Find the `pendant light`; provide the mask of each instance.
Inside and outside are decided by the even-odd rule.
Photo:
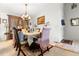
[[[24,20],[30,20],[32,18],[28,15],[27,10],[27,4],[25,4],[25,13],[20,17]]]

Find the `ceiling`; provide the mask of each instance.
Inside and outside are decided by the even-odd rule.
[[[25,4],[23,3],[0,3],[0,11],[3,12],[4,12],[10,15],[15,15],[20,16],[24,14],[25,12]],[[41,10],[40,6],[41,4],[41,6],[45,4],[40,3],[42,4],[38,3],[39,4],[35,3],[31,3],[27,5],[27,9],[28,15],[29,13],[32,17],[33,16],[37,14],[38,14],[38,9]]]
[[[25,4],[24,3],[0,3],[0,10],[1,12],[4,12],[10,15],[16,15],[16,16],[20,16],[23,15],[25,13]],[[40,13],[39,11],[43,11],[45,8],[48,9],[48,7],[47,6],[49,6],[50,8],[53,8],[53,7],[50,7],[51,5],[53,5],[53,3],[30,3],[27,5],[27,12],[28,12],[28,14],[33,17],[35,17]],[[38,10],[40,10],[38,11]],[[41,10],[42,9],[42,10]]]
[[[22,3],[3,3],[1,4],[0,2],[0,11],[3,12],[4,12],[11,15],[18,15],[18,16],[22,15],[25,11],[25,5]]]
[[[3,12],[4,12],[10,15],[15,15],[20,16],[24,14],[25,12],[25,4],[23,3],[0,3],[0,11]],[[40,4],[41,3],[36,4],[38,3],[30,3],[32,4],[28,4],[27,7],[27,12],[32,16],[33,16],[38,13],[38,8],[40,11],[40,5],[42,5],[42,3]]]

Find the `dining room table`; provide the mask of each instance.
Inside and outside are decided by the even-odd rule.
[[[38,30],[31,32],[29,32],[25,30],[22,30],[23,34],[28,37],[27,38],[27,39],[29,46],[31,45],[33,41],[33,37],[36,35],[38,35],[42,32],[40,31],[36,31]]]

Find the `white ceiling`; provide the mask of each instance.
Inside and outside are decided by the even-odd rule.
[[[1,3],[3,4],[0,3],[0,11],[3,12],[4,12],[11,15],[22,15],[25,11],[25,5],[22,3],[10,3],[12,4],[8,3],[3,3],[5,4]]]
[[[25,4],[23,3],[0,3],[0,11],[3,12],[4,12],[10,15],[15,15],[20,16],[24,14],[25,12]],[[42,8],[38,7],[41,5],[42,7],[42,4],[44,5],[42,2],[41,4],[39,3],[31,3],[27,5],[27,12],[32,16],[36,15],[38,12],[38,8],[40,10]]]
[[[23,3],[0,3],[0,11],[3,12],[4,12],[10,15],[16,15],[20,16],[24,14],[25,12],[25,4]],[[27,12],[32,16],[36,15],[38,13],[38,9],[41,10],[40,5],[43,6],[41,5],[45,5],[43,3],[39,4],[41,3],[31,3],[27,5]]]
[[[0,3],[0,11],[4,12],[10,15],[15,15],[20,16],[24,14],[25,12],[25,4],[23,3]],[[40,9],[44,9],[47,8],[48,10],[48,6],[53,5],[53,3],[31,3],[27,5],[27,11],[29,15],[33,17],[37,16],[38,12],[39,14],[38,10],[41,11],[43,11]],[[43,6],[45,7],[42,7]],[[53,8],[53,7],[52,6],[52,8]]]

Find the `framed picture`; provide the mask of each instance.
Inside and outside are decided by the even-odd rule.
[[[2,19],[2,23],[7,23],[7,19]]]
[[[43,24],[45,24],[45,16],[42,16],[37,18],[37,23],[38,25]]]
[[[63,18],[61,21],[62,26],[63,25],[65,25],[65,22]]]
[[[72,3],[71,8],[72,9],[76,8],[77,7],[77,3]]]
[[[74,26],[79,26],[79,18],[72,18],[71,21],[71,25]]]

